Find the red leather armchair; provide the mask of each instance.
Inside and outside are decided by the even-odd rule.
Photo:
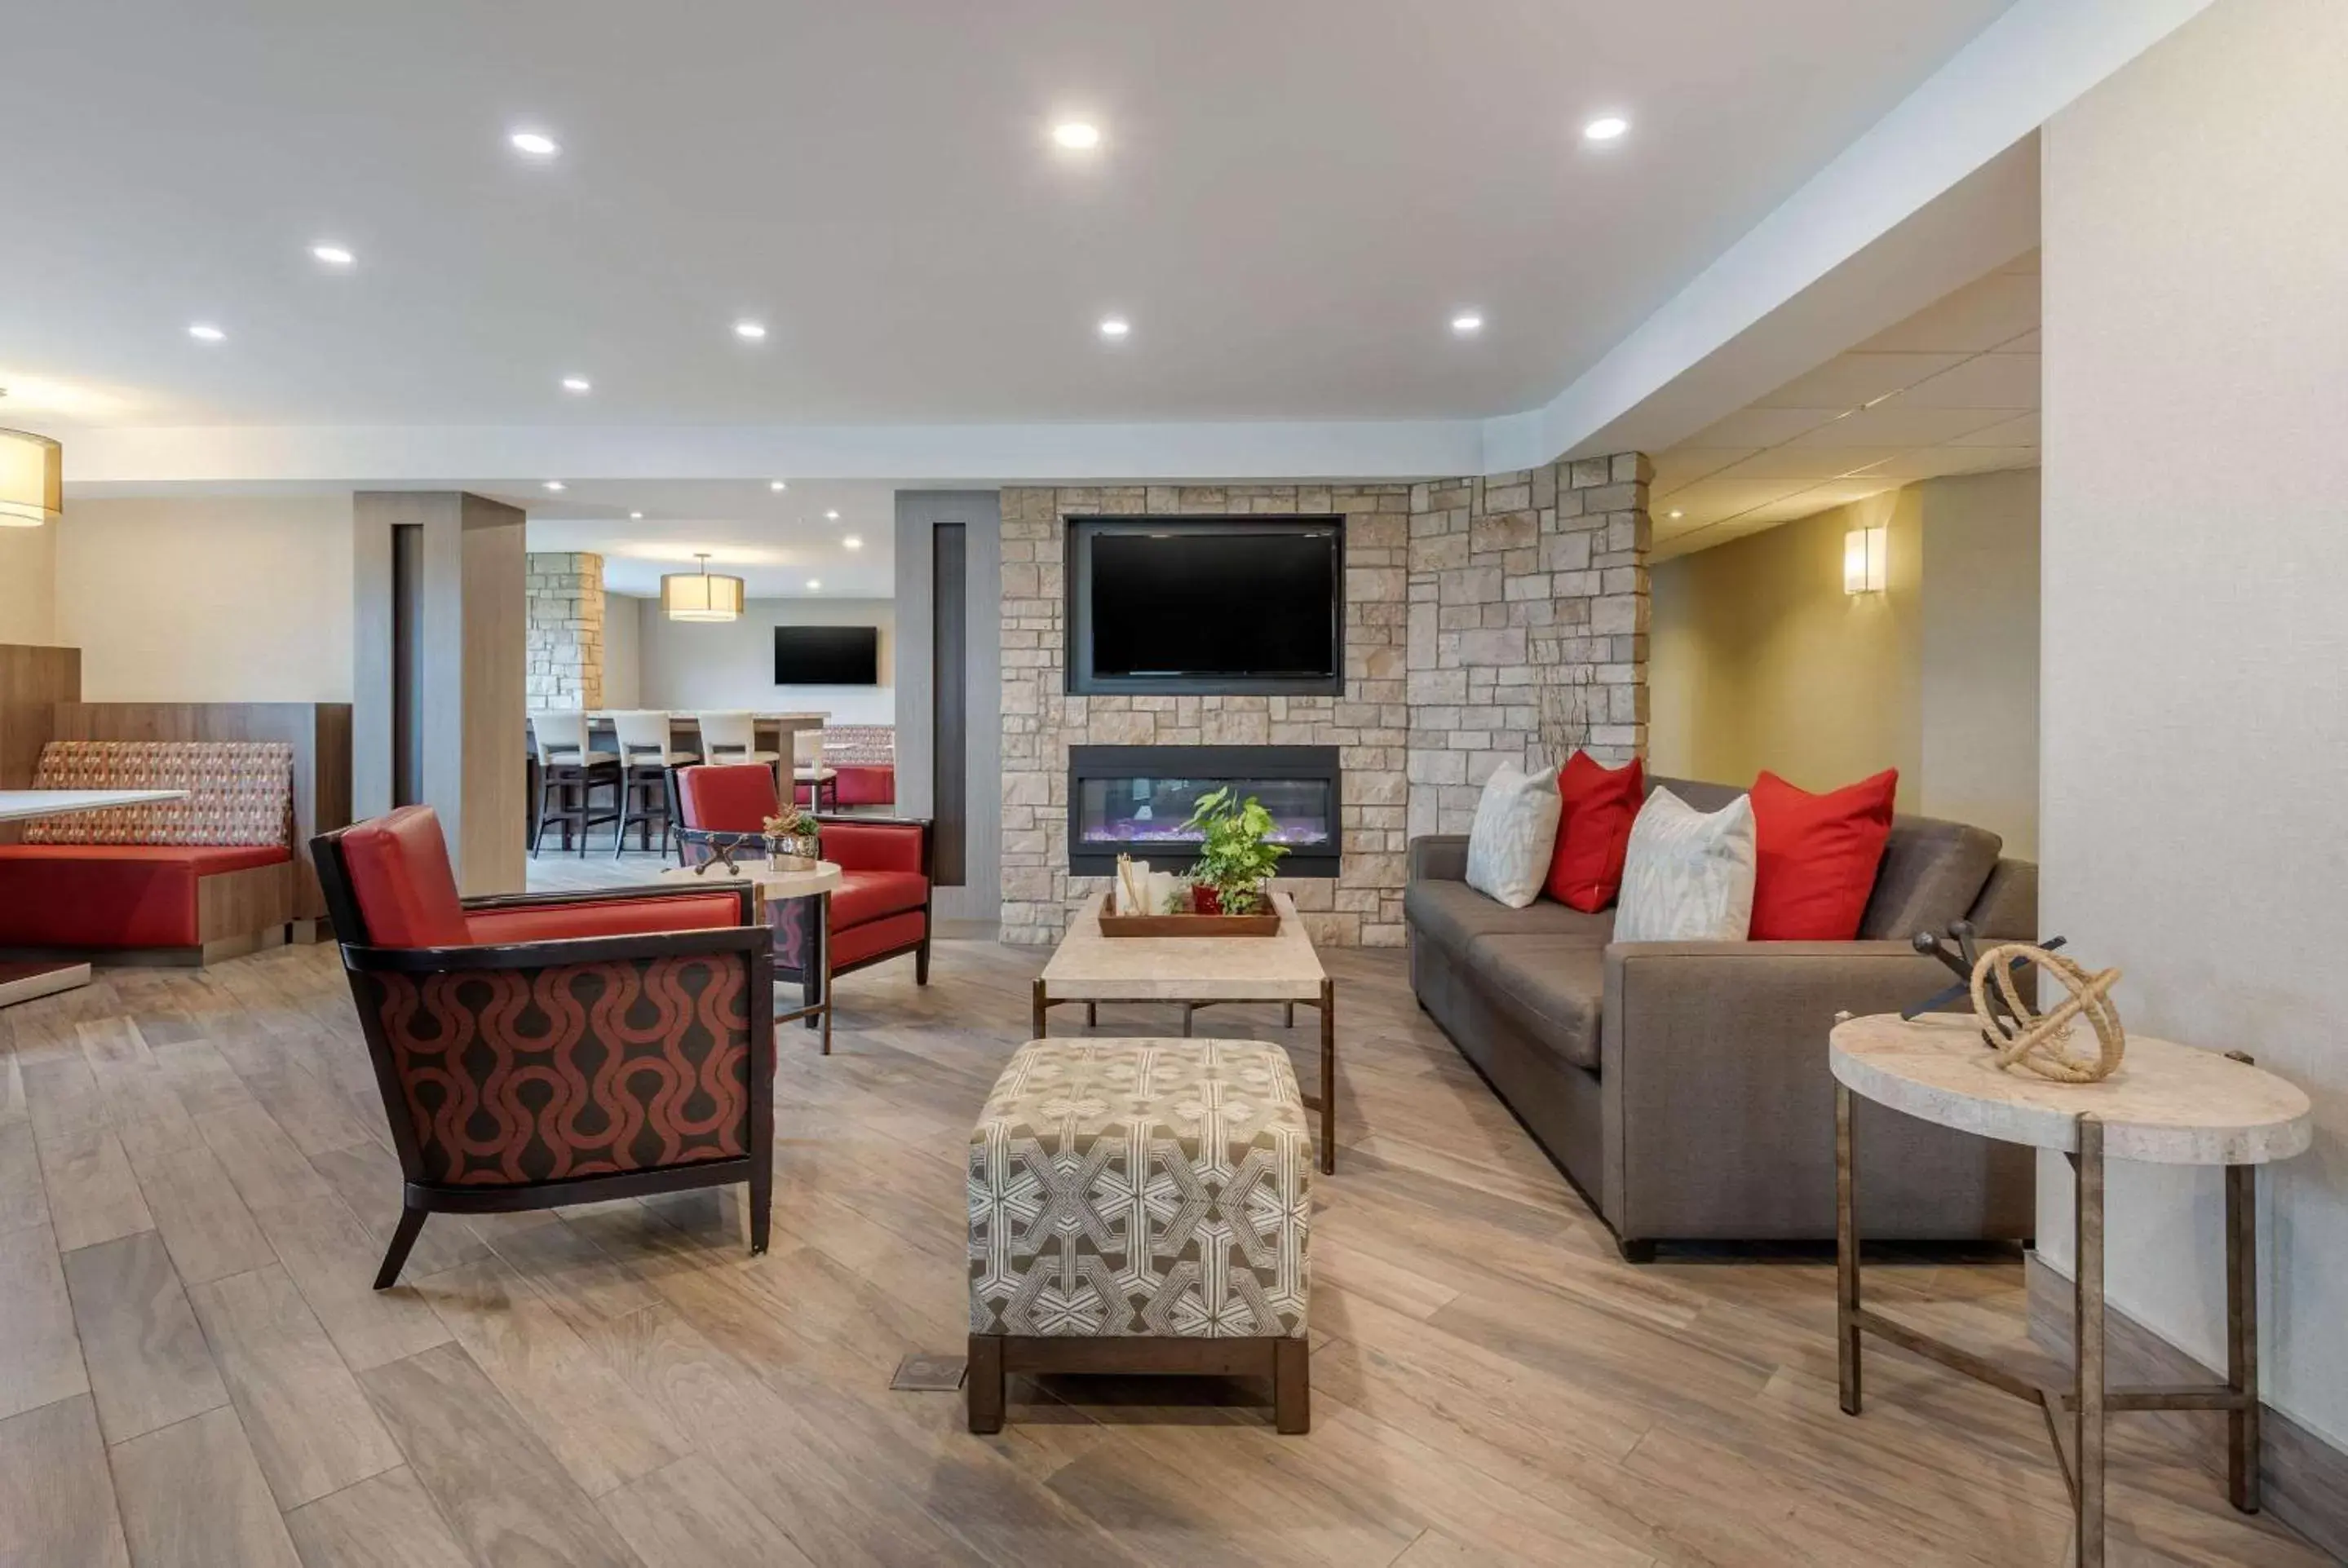
[[[435,813],[414,805],[312,839],[312,850],[405,1177],[403,1213],[374,1285],[393,1285],[429,1212],[507,1212],[747,1182],[753,1253],[765,1252],[769,1234],[775,1050],[770,939],[751,919],[747,888],[654,889],[619,897],[538,896],[460,899]]]
[[[932,825],[925,819],[829,815],[819,816],[822,858],[842,866],[842,886],[830,896],[830,970],[835,976],[911,953],[914,958],[916,984],[927,985],[932,936]],[[778,811],[773,774],[763,766],[736,764],[685,768],[678,773],[681,837],[691,865],[697,835],[757,835],[766,818]],[[799,979],[809,1006],[820,999],[822,962],[801,900],[778,905],[776,915],[776,959],[778,978]]]

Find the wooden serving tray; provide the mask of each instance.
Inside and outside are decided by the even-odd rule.
[[[1157,938],[1271,937],[1278,935],[1282,919],[1276,909],[1248,915],[1116,915],[1104,908],[1097,918],[1104,938]]]

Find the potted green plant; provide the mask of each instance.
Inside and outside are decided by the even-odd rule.
[[[1288,852],[1285,846],[1269,840],[1274,825],[1272,815],[1253,795],[1241,801],[1229,785],[1200,796],[1185,827],[1201,833],[1200,849],[1189,877],[1200,897],[1194,905],[1211,903],[1198,912],[1241,915],[1255,912],[1264,901],[1263,884],[1275,873],[1278,861]]]

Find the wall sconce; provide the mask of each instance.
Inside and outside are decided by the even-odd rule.
[[[1851,529],[1846,535],[1843,574],[1844,591],[1850,595],[1884,591],[1888,584],[1888,525]]]
[[[24,432],[0,429],[0,527],[36,528],[61,516],[61,446],[55,440]]]

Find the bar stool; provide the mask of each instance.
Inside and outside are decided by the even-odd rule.
[[[819,728],[797,731],[792,737],[794,756],[793,790],[794,799],[802,786],[808,790],[809,808],[820,811],[825,806],[824,795],[829,791],[831,805],[836,808],[838,802],[837,771],[824,763],[824,730]]]
[[[695,714],[704,760],[711,765],[747,763],[762,764],[771,768],[781,759],[778,752],[757,749],[754,716],[749,712],[710,712]]]
[[[620,759],[616,753],[589,751],[589,723],[582,710],[533,712],[529,716],[541,771],[540,820],[531,843],[531,855],[536,857],[549,824],[561,824],[564,847],[570,847],[574,828],[578,835],[578,853],[583,857],[587,835],[594,825],[619,820],[616,793],[621,782]],[[593,805],[594,790],[608,785],[616,791],[613,809],[598,813]]]
[[[630,825],[637,827],[641,849],[650,852],[654,825],[660,831],[660,853],[664,860],[669,853],[675,822],[673,769],[699,762],[696,753],[672,750],[671,716],[664,711],[627,711],[613,714],[622,769],[621,814],[615,835],[614,859],[620,858]]]

